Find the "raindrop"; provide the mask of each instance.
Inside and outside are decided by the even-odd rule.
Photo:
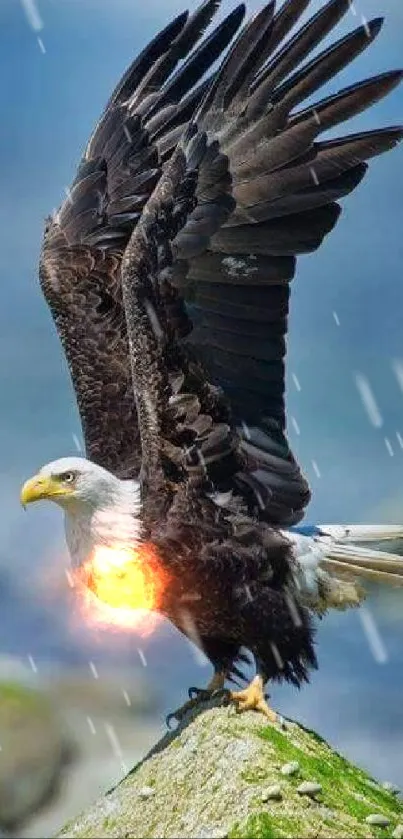
[[[80,441],[78,437],[75,433],[72,433],[72,438],[77,450],[80,452],[84,451],[83,450]]]
[[[28,655],[28,661],[34,673],[37,673],[37,667],[32,655]]]
[[[373,616],[368,607],[361,607],[358,613],[364,630],[372,653],[375,660],[380,664],[386,663],[388,659],[388,655],[380,635]]]
[[[299,393],[301,390],[301,386],[299,381],[295,373],[293,373],[292,376],[293,381],[296,388]]]
[[[36,33],[42,30],[44,25],[37,7],[35,0],[21,0],[22,6],[26,16],[29,24]]]
[[[127,767],[123,758],[123,754],[121,746],[117,735],[115,730],[113,726],[108,723],[104,723],[105,731],[109,740],[114,753],[121,763],[124,772],[128,772]]]
[[[336,311],[333,311],[333,317],[335,322],[337,326],[340,326],[340,321],[338,315]]]
[[[72,588],[76,587],[71,573],[69,569],[66,568],[65,571],[66,578],[69,586]]]
[[[367,378],[358,372],[355,376],[355,381],[364,407],[367,413],[369,419],[373,426],[379,428],[383,425],[383,419],[381,415],[373,392],[370,384]]]
[[[300,435],[300,430],[299,426],[295,417],[291,417],[291,422],[297,435]]]
[[[128,693],[124,688],[122,691],[124,699],[128,707],[132,706],[131,705],[131,701],[130,697]]]
[[[150,323],[154,333],[155,337],[159,340],[164,334],[154,307],[150,301],[147,298],[144,303]]]
[[[138,653],[143,667],[146,667],[147,665],[147,661],[143,651],[141,650],[143,649],[138,648]]]
[[[393,457],[394,455],[393,449],[390,440],[386,437],[385,436],[384,440],[387,450],[390,456]]]
[[[247,600],[247,602],[253,602],[253,598],[251,593],[250,586],[246,584],[245,583],[244,589],[246,594]]]
[[[403,361],[399,359],[392,360],[392,368],[394,372],[399,386],[403,393]]]
[[[302,621],[294,599],[290,594],[286,594],[285,596],[288,607],[293,621],[295,626],[298,627],[302,625]]]
[[[241,424],[243,432],[244,435],[247,440],[250,440],[251,438],[251,434],[249,430],[248,426],[245,421],[242,420]]]
[[[126,124],[123,125],[123,130],[127,139],[130,145],[132,143],[132,139],[133,139],[128,128]]]
[[[64,191],[67,199],[72,206],[74,202],[72,196],[71,191],[69,187],[64,187]]]
[[[272,642],[270,642],[270,646],[273,654],[273,656],[279,669],[284,669],[284,662],[276,644]]]
[[[319,184],[319,180],[318,176],[314,167],[310,167],[310,172],[314,183],[317,187]]]
[[[371,37],[371,31],[367,20],[364,15],[361,19],[362,20],[362,24],[365,31],[365,33],[368,39],[372,38]]]
[[[321,474],[317,463],[316,460],[312,460],[312,466],[315,473],[318,478],[321,478]]]
[[[96,730],[95,726],[91,717],[87,716],[87,722],[90,730],[93,735],[97,734],[96,733]]]
[[[185,632],[188,638],[192,641],[191,648],[197,662],[201,666],[206,666],[209,662],[203,650],[203,645],[195,623],[190,613],[183,610],[181,613],[181,621]]]
[[[321,124],[321,120],[319,115],[316,109],[314,107],[312,111],[316,123],[319,125]]]
[[[90,670],[95,680],[99,678],[98,672],[95,665],[91,660],[89,663]]]

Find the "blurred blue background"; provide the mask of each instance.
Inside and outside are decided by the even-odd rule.
[[[144,668],[161,695],[162,713],[181,703],[188,685],[205,683],[210,671],[201,667],[187,643],[165,623],[150,637],[89,630],[75,610],[74,596],[65,579],[66,556],[60,512],[43,504],[24,515],[18,501],[20,483],[44,462],[76,452],[73,435],[81,439],[79,420],[69,376],[52,321],[39,291],[37,268],[44,218],[62,201],[88,137],[116,81],[139,48],[187,2],[171,0],[38,0],[36,6],[44,26],[39,32],[32,25],[32,3],[4,0],[0,3],[0,32],[2,63],[0,153],[0,243],[1,267],[0,344],[0,564],[1,654],[15,656],[27,664],[32,655],[40,677],[41,660],[64,664],[95,661],[99,670],[110,660],[131,668]],[[347,201],[339,224],[318,253],[301,259],[293,291],[288,360],[289,437],[312,485],[313,500],[306,520],[333,522],[403,522],[403,395],[394,367],[403,357],[403,249],[402,148],[373,161],[365,181]],[[388,658],[381,664],[374,658],[359,613],[327,616],[318,629],[319,671],[301,694],[284,686],[273,689],[274,703],[285,713],[314,727],[342,751],[381,778],[403,784],[403,594],[373,592],[367,606],[378,628]],[[403,11],[401,0],[357,0],[335,36],[359,25],[361,19],[386,14],[385,26],[375,44],[339,77],[340,88],[360,78],[400,66]],[[347,131],[400,123],[403,113],[402,87],[345,129]],[[356,374],[366,377],[377,400],[381,421],[377,428],[371,424],[356,385]],[[312,12],[322,4],[311,2]]]

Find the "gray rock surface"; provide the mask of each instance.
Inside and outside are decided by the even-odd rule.
[[[199,837],[239,839],[258,837],[346,837],[377,837],[381,828],[365,821],[371,814],[380,813],[388,819],[390,835],[402,821],[402,803],[366,774],[331,749],[320,737],[290,721],[285,732],[278,726],[267,725],[263,717],[253,711],[237,715],[231,707],[215,707],[211,702],[201,711],[190,713],[176,732],[168,733],[135,768],[119,784],[81,815],[66,825],[59,835],[60,839],[94,837],[132,837],[195,839]],[[320,802],[297,792],[300,783],[321,785]],[[263,800],[268,788],[281,785],[283,801]],[[298,775],[284,775],[281,768],[290,763],[299,763]],[[153,796],[142,799],[138,794],[147,786],[154,790]]]

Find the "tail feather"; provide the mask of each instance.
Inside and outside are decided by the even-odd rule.
[[[321,534],[330,536],[339,543],[376,543],[384,541],[393,541],[403,539],[403,525],[388,525],[384,524],[376,525],[338,525],[321,524],[316,527]]]
[[[330,543],[324,547],[324,556],[320,565],[335,575],[350,579],[365,578],[378,583],[399,587],[403,587],[403,558],[387,552],[372,550],[350,544],[346,545],[335,543]]]

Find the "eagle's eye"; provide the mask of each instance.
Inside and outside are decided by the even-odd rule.
[[[76,478],[76,474],[72,471],[67,471],[59,474],[59,480],[64,483],[70,484],[74,482]]]

